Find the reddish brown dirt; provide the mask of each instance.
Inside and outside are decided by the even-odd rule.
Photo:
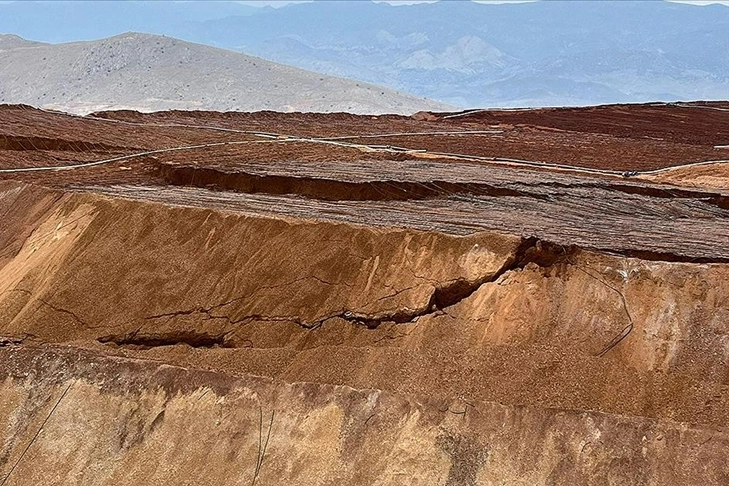
[[[582,108],[553,108],[526,110],[505,110],[481,111],[452,118],[444,118],[450,115],[437,116],[439,120],[447,119],[456,125],[467,124],[482,125],[503,124],[524,125],[567,132],[576,132],[600,134],[632,139],[648,139],[693,145],[713,146],[729,143],[729,110],[725,105],[706,103],[681,103],[679,104],[611,105]]]
[[[17,465],[19,484],[33,484],[56,469],[102,485],[132,469],[138,484],[174,484],[182,479],[159,475],[157,463],[195,479],[233,477],[250,484],[237,465],[260,471],[255,444],[262,442],[263,406],[281,411],[263,485],[285,479],[298,484],[402,484],[401,472],[419,484],[604,484],[606,476],[616,484],[725,484],[729,398],[729,248],[729,188],[722,186],[726,165],[691,166],[635,177],[608,172],[657,168],[721,158],[729,116],[718,103],[710,108],[648,105],[551,110],[481,112],[462,116],[375,117],[271,113],[113,112],[82,118],[18,107],[0,107],[0,248],[0,347],[3,400],[0,415],[10,426],[0,434],[0,475]],[[160,153],[72,170],[6,172],[14,168],[65,166],[148,151],[203,144],[226,144]],[[468,155],[569,164],[573,169],[488,162]],[[490,131],[486,133],[402,135],[446,131]],[[62,443],[63,457],[42,452]],[[210,443],[228,453],[210,456]],[[335,141],[305,139],[353,136]]]
[[[42,112],[26,107],[6,107],[1,110],[0,148],[13,144],[32,147],[32,140],[45,142],[35,144],[41,150],[17,151],[3,166],[30,165],[33,161],[48,165],[54,156],[63,163],[94,158],[98,153],[95,146],[130,148],[129,152],[203,143],[251,140],[249,135],[171,126],[157,127],[152,125],[204,125],[230,129],[315,137],[336,137],[393,133],[416,133],[442,131],[496,130],[501,133],[481,134],[439,135],[352,139],[346,141],[488,157],[504,157],[620,171],[631,170],[646,170],[725,157],[724,151],[713,147],[729,144],[729,112],[697,107],[652,105],[538,110],[481,112],[456,118],[438,117],[432,121],[396,116],[367,117],[342,114],[315,114],[172,112],[145,114],[133,112],[106,112],[95,116],[143,125],[122,124]],[[299,158],[298,151],[254,144],[235,147],[235,156],[245,159],[271,160],[280,157],[290,161]],[[355,152],[341,153],[323,145],[309,148],[303,158],[315,160],[339,160],[362,156]],[[189,160],[188,153],[166,154],[165,160]],[[65,146],[65,158],[58,149]]]

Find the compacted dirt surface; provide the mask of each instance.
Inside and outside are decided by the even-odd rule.
[[[122,484],[640,485],[729,484],[729,247],[729,103],[682,103],[559,109],[419,113],[411,117],[312,114],[116,111],[77,117],[15,105],[0,110],[0,485]]]

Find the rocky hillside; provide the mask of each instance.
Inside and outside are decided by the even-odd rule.
[[[125,108],[146,111],[170,109],[234,111],[257,111],[261,110],[368,113],[412,113],[425,109],[445,109],[445,105],[364,83],[320,74],[270,62],[235,52],[181,41],[163,36],[130,33],[98,41],[55,45],[28,42],[11,35],[0,36],[0,102],[20,103],[78,113]]]

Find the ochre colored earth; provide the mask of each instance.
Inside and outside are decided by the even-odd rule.
[[[166,112],[150,114],[111,111],[81,118],[19,106],[0,108],[0,485],[73,484],[177,484],[722,485],[729,483],[729,249],[729,189],[725,162],[729,140],[729,105],[703,103],[416,115],[412,117],[253,113]]]

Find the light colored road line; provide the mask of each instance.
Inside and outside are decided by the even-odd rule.
[[[679,102],[674,102],[672,103],[666,103],[669,105],[677,106],[685,108],[707,109],[711,110],[729,112],[729,108],[724,108],[711,106],[691,104]]]
[[[471,131],[437,131],[415,132],[386,133],[380,134],[353,135],[332,137],[321,137],[320,140],[339,140],[354,139],[377,138],[405,137],[410,136],[448,136],[494,134],[500,134],[505,132],[502,130],[473,130]]]
[[[245,141],[243,142],[220,142],[187,146],[181,146],[142,152],[89,162],[71,165],[55,166],[28,167],[16,168],[0,169],[0,173],[17,173],[28,172],[51,171],[58,171],[92,167],[131,159],[164,153],[179,151],[191,150],[230,145],[239,145],[253,143],[252,141]]]
[[[610,170],[579,167],[562,164],[500,157],[488,157],[454,153],[428,151],[421,149],[350,143],[324,139],[278,135],[272,134],[266,136],[272,139],[259,141],[245,141],[219,142],[187,146],[181,146],[142,152],[73,165],[0,169],[0,173],[14,173],[67,170],[92,167],[146,156],[173,152],[204,149],[223,146],[255,144],[256,143],[285,143],[290,142],[323,144],[351,148],[394,153],[409,153],[415,156],[424,155],[435,156],[475,162],[482,162],[562,170],[580,173],[626,177],[626,172]],[[657,174],[679,168],[725,163],[729,162],[727,159],[721,159],[687,164],[648,171],[635,171],[628,176]]]
[[[720,164],[729,163],[729,159],[720,159],[718,160],[713,160],[697,162],[693,163],[689,163],[668,167],[653,170],[645,171],[638,172],[638,175],[648,175],[659,174],[664,172],[671,171],[679,169],[690,168],[700,166],[713,165]]]
[[[395,153],[410,153],[416,156],[420,155],[438,156],[474,162],[482,162],[562,170],[580,173],[628,177],[657,174],[679,168],[728,163],[727,159],[714,160],[683,164],[646,171],[620,171],[590,168],[547,162],[498,157],[478,156],[473,155],[432,151],[402,147],[361,144],[337,141],[348,138],[375,138],[389,136],[421,135],[427,132],[408,132],[389,134],[374,134],[363,136],[319,138],[240,130],[204,125],[168,124],[140,123],[77,115],[40,109],[38,110],[52,114],[82,119],[147,127],[166,127],[204,129],[244,134],[264,138],[271,142],[292,142],[324,144],[343,147]],[[97,166],[140,157],[171,152],[202,149],[228,145],[240,145],[263,142],[263,141],[244,141],[220,142],[188,146],[182,146],[148,151],[91,162],[65,166],[35,167],[0,169],[0,173],[13,173],[64,170]],[[677,103],[665,103],[665,105],[685,106],[703,108],[715,108],[693,105],[684,105]],[[452,117],[490,110],[474,110],[469,112],[448,116]]]

